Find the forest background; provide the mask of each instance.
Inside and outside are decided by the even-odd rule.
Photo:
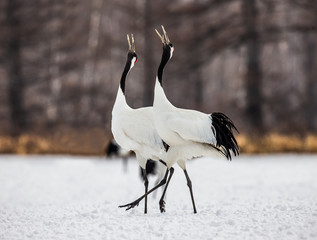
[[[153,99],[153,91],[156,71],[161,58],[162,45],[154,30],[163,24],[175,49],[174,56],[166,68],[164,86],[167,96],[175,106],[208,112],[224,112],[233,120],[240,132],[238,139],[242,152],[317,152],[317,2],[308,0],[186,0],[171,1],[135,0],[131,1],[117,0],[94,0],[88,1],[66,0],[2,0],[0,7],[0,153],[45,153],[102,154],[112,136],[110,131],[111,113],[128,49],[126,33],[134,33],[138,62],[127,80],[127,101],[133,107],[151,106]]]

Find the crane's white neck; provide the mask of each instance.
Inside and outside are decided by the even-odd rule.
[[[154,92],[154,97],[153,108],[159,110],[164,110],[164,108],[169,107],[173,107],[173,106],[169,101],[166,96],[164,91],[158,79],[158,77],[156,77],[155,87]]]
[[[135,58],[134,56],[131,61],[130,70],[133,68],[137,60],[136,56]]]
[[[113,113],[124,111],[128,109],[130,109],[129,105],[127,104],[125,96],[120,86],[118,89],[118,90],[115,102],[114,104],[112,113],[115,114]]]

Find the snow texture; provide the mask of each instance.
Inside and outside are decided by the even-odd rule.
[[[144,187],[139,175],[138,163],[133,159],[129,159],[126,173],[121,159],[107,160],[103,158],[58,156],[15,156],[1,155],[0,160],[0,240],[23,239],[132,239],[317,239],[317,155],[295,155],[241,156],[230,162],[223,159],[198,159],[188,162],[187,168],[192,181],[198,214],[194,215],[188,190],[183,172],[179,167],[175,165],[175,173],[167,192],[166,213],[160,214],[158,200],[161,192],[160,188],[155,197],[149,196],[148,215],[143,214],[143,202],[137,207],[129,211],[119,208],[118,205],[130,202],[143,193]],[[151,176],[150,181],[153,185],[156,179]]]

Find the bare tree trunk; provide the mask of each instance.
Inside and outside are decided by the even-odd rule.
[[[307,81],[306,84],[306,91],[305,106],[306,104],[305,110],[305,114],[307,129],[309,131],[316,131],[316,118],[317,106],[316,108],[317,99],[316,95],[317,91],[317,63],[316,59],[317,53],[317,45],[316,47],[317,36],[316,32],[309,32],[304,35],[305,58],[304,63],[304,69],[306,76]]]
[[[52,21],[50,32],[49,31],[50,37],[48,43],[49,47],[47,59],[48,63],[48,73],[49,79],[51,100],[46,108],[46,115],[48,123],[47,123],[50,127],[55,125],[59,118],[60,97],[62,85],[62,81],[60,75],[60,54],[59,50],[61,41],[61,32],[60,32],[62,21],[56,21],[56,19],[62,19],[61,8],[53,8],[58,4],[55,0],[51,0],[49,7],[49,21]]]
[[[154,63],[153,56],[154,49],[153,51],[153,41],[152,16],[153,12],[152,11],[152,5],[151,0],[145,0],[144,4],[144,43],[145,47],[144,56],[144,82],[143,105],[145,106],[149,106],[153,104],[153,95],[154,83],[155,83],[153,79],[155,75],[155,71],[153,67]]]
[[[99,38],[101,30],[101,23],[103,11],[105,0],[92,0],[92,9],[90,15],[90,22],[88,38],[87,47],[87,57],[84,69],[83,83],[83,87],[89,89],[84,91],[85,93],[83,98],[84,102],[82,112],[84,118],[88,118],[90,122],[94,122],[94,119],[89,119],[89,115],[92,116],[91,112],[95,110],[95,104],[94,97],[97,97],[96,90],[96,86],[97,84],[95,70],[96,72],[97,60],[97,51],[99,43]]]
[[[6,17],[6,24],[8,28],[7,37],[6,50],[7,68],[9,84],[9,101],[10,107],[11,129],[11,134],[16,135],[20,134],[23,129],[26,125],[25,118],[25,113],[22,102],[23,98],[24,83],[22,74],[21,53],[20,55],[21,47],[21,40],[19,32],[20,21],[17,14],[18,4],[16,0],[7,0]]]
[[[90,15],[90,25],[87,46],[87,58],[84,71],[84,86],[90,86],[94,84],[95,84],[95,78],[96,56],[96,52],[99,42],[100,29],[104,0],[94,0],[92,3],[93,7],[91,12]]]
[[[196,46],[198,41],[194,41],[190,44],[192,44],[192,49],[196,49],[196,50],[193,51],[193,55],[190,61],[193,61],[192,67],[194,80],[195,86],[195,108],[201,110],[202,110],[203,100],[203,89],[204,87],[203,80],[200,68],[200,63],[198,60],[200,59],[200,55],[197,49]],[[198,17],[197,17],[193,19],[192,24],[192,28],[194,29],[201,24]],[[199,1],[196,0],[195,3],[199,5]]]
[[[250,124],[251,129],[254,130],[259,131],[263,130],[262,109],[262,94],[261,90],[262,86],[262,74],[260,58],[261,58],[261,46],[258,33],[256,29],[257,17],[256,0],[243,0],[242,8],[242,12],[244,17],[244,22],[246,30],[246,42],[247,46],[246,61],[246,80],[247,104],[245,109],[247,118]]]
[[[308,130],[309,131],[317,132],[317,109],[316,105],[317,101],[317,59],[316,61],[317,53],[317,31],[316,27],[317,15],[317,6],[316,2],[312,2],[311,9],[314,17],[313,18],[311,31],[307,32],[308,37],[305,37],[306,41],[304,39],[305,47],[305,53],[306,59],[304,68],[306,75],[307,79],[306,88],[306,118]]]

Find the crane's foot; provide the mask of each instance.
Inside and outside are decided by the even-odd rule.
[[[130,203],[125,205],[120,205],[119,207],[121,208],[126,207],[126,210],[128,210],[135,207],[136,206],[138,206],[140,201],[148,195],[154,191],[158,188],[162,186],[166,183],[166,181],[169,171],[169,169],[167,169],[164,177],[158,185],[154,187],[149,191],[143,195],[133,202]]]
[[[140,201],[137,200],[133,202],[125,205],[120,205],[119,208],[126,208],[126,211],[131,209],[137,206],[138,206]]]
[[[162,198],[159,202],[159,206],[161,213],[165,212],[166,211],[165,208],[165,202]]]

